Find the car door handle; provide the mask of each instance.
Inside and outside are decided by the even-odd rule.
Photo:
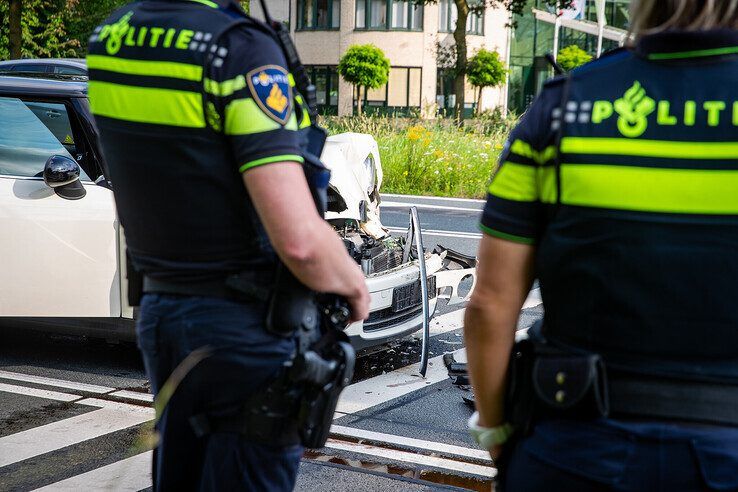
[[[50,118],[57,118],[61,117],[61,113],[58,111],[53,110],[50,110],[46,111],[46,116],[48,116]]]

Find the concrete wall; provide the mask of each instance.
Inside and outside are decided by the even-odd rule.
[[[290,15],[290,0],[266,0],[267,7],[273,19],[280,21],[289,21]],[[250,14],[260,20],[264,19],[261,7],[259,0],[250,0]]]
[[[421,110],[429,115],[433,115],[436,102],[436,78],[437,74],[436,43],[454,44],[451,33],[438,33],[439,9],[438,5],[426,5],[424,9],[423,32],[391,31],[355,31],[355,0],[341,0],[340,29],[335,31],[296,31],[297,0],[268,0],[269,9],[274,19],[289,21],[301,58],[306,65],[337,65],[341,55],[350,45],[371,43],[381,48],[389,59],[392,67],[418,67],[422,69],[421,82]],[[489,9],[485,13],[485,36],[467,35],[467,41],[469,57],[481,47],[498,51],[503,61],[508,59],[508,28],[509,14],[503,9]],[[506,91],[504,87],[484,89],[482,97],[482,109],[489,109],[506,106]],[[339,86],[339,115],[352,114],[353,87],[340,79]],[[257,1],[252,0],[252,13],[258,18],[261,14]],[[466,102],[473,102],[475,97],[472,88],[467,89]]]

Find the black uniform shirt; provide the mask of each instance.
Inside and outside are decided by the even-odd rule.
[[[249,18],[243,26],[226,30],[227,25],[246,18],[235,1],[183,0],[179,1],[141,1],[119,9],[93,32],[87,61],[90,73],[89,94],[91,107],[99,129],[127,245],[136,266],[151,277],[185,281],[189,279],[221,277],[243,269],[270,268],[276,259],[240,177],[247,169],[281,161],[302,162],[292,78],[287,69],[284,55],[267,27]],[[207,55],[213,55],[205,73]]]
[[[603,353],[610,363],[641,372],[675,372],[687,377],[738,377],[738,311],[735,307],[738,272],[738,31],[714,31],[695,33],[668,33],[645,37],[634,50],[619,50],[572,72],[570,79],[562,77],[550,81],[511,135],[491,184],[480,228],[487,234],[537,246],[536,268],[544,301],[546,334],[555,341]],[[554,164],[560,150],[560,167]],[[561,129],[560,149],[556,137]]]

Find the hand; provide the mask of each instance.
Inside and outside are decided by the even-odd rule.
[[[367,318],[369,314],[370,297],[366,284],[366,280],[360,268],[352,269],[353,273],[349,281],[354,287],[353,294],[346,296],[346,297],[351,309],[351,314],[350,321],[354,322],[363,320]]]

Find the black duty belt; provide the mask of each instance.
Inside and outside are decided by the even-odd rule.
[[[269,298],[270,292],[269,287],[273,281],[273,276],[259,272],[243,273],[230,276],[226,278],[202,281],[176,282],[152,278],[145,275],[143,282],[143,292],[173,295],[191,296],[214,297],[243,302],[265,301]]]
[[[624,377],[614,374],[609,378],[610,412],[612,417],[629,417],[663,419],[719,425],[738,426],[738,385],[678,380],[640,376]]]

